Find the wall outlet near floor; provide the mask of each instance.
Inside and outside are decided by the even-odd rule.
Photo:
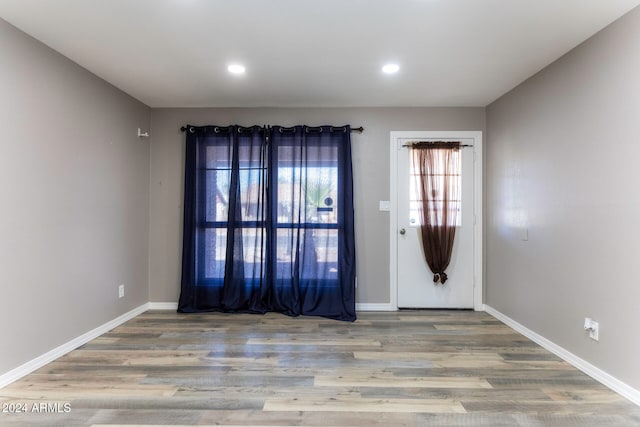
[[[590,318],[585,318],[584,325],[584,329],[589,332],[589,337],[594,340],[597,341],[599,340],[599,323]]]
[[[123,298],[124,296],[124,292],[125,286],[124,284],[120,284],[118,287],[118,296],[119,298]]]

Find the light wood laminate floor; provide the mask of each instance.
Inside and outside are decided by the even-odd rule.
[[[640,408],[613,392],[487,314],[467,311],[418,311],[391,313],[359,313],[359,321],[349,323],[309,317],[291,318],[278,314],[256,315],[214,313],[185,315],[167,311],[148,311],[1,390],[0,401],[4,409],[13,404],[13,413],[0,413],[0,426],[224,425],[229,426],[506,426],[640,426]],[[18,404],[28,412],[15,413]]]

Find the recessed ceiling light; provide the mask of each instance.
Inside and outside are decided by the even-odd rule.
[[[227,67],[228,71],[233,74],[244,74],[246,70],[246,69],[243,65],[237,64],[232,64]]]
[[[387,74],[392,74],[398,72],[400,68],[398,64],[392,63],[387,63],[389,64],[385,64],[382,68],[382,71]]]

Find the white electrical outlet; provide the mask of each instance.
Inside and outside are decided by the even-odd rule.
[[[118,296],[119,298],[123,298],[124,296],[124,290],[125,286],[124,284],[120,284],[118,288]]]

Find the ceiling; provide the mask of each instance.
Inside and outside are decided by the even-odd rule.
[[[639,4],[638,0],[217,0],[0,0],[0,17],[151,107],[240,107],[445,106],[485,106]],[[245,75],[231,75],[227,70],[228,64],[237,62],[247,66]],[[386,76],[380,68],[389,61],[400,65],[400,72]]]

